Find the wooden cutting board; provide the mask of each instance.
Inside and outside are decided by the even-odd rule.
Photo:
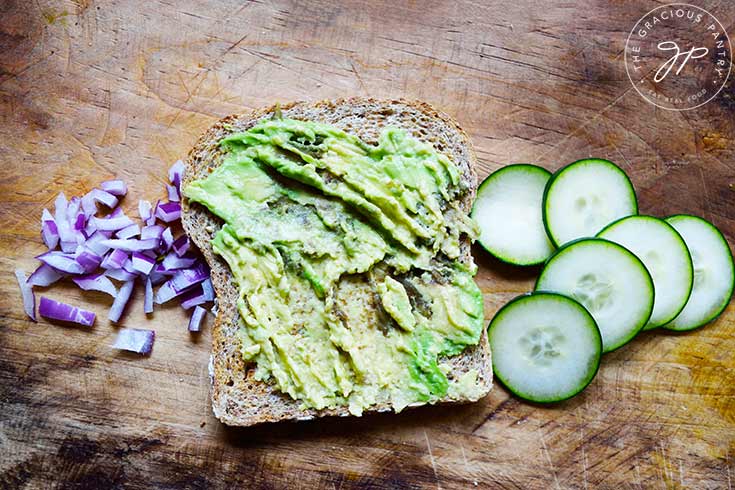
[[[702,214],[735,242],[735,81],[714,100],[690,112],[657,110],[638,95],[626,76],[623,59],[624,40],[639,17],[658,4],[651,1],[547,2],[528,0],[510,2],[288,1],[39,1],[5,0],[0,5],[0,483],[1,488],[517,488],[521,489],[730,488],[735,474],[735,309],[731,304],[721,318],[701,330],[679,335],[654,330],[604,358],[598,377],[581,396],[545,408],[521,402],[497,384],[488,397],[472,405],[422,408],[402,413],[228,430],[214,419],[209,408],[207,366],[211,321],[200,336],[187,333],[185,314],[176,306],[160,308],[147,320],[142,313],[142,291],[137,291],[122,326],[156,329],[158,338],[150,358],[120,354],[109,348],[118,329],[105,319],[111,299],[61,284],[41,294],[92,308],[100,316],[93,329],[69,328],[25,319],[12,271],[18,266],[30,272],[43,248],[38,231],[40,213],[62,189],[68,196],[83,193],[105,179],[119,176],[131,185],[124,207],[132,211],[138,198],[162,198],[167,166],[186,154],[201,132],[220,117],[275,102],[357,95],[424,99],[455,117],[471,136],[479,157],[481,177],[509,162],[533,162],[552,169],[588,155],[612,159],[629,172],[638,191],[641,212],[662,216],[678,212]],[[509,298],[529,290],[537,273],[501,265],[476,248],[487,319]],[[696,2],[715,13],[732,34],[735,10],[729,1]]]

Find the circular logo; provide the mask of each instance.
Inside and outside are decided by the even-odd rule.
[[[682,111],[696,108],[712,100],[723,88],[730,74],[732,63],[732,49],[729,38],[722,24],[709,12],[699,7],[683,3],[674,3],[655,8],[642,17],[635,25],[627,39],[624,56],[627,74],[636,91],[649,102],[662,109]]]

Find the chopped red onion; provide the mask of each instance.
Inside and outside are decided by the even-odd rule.
[[[107,192],[116,196],[124,196],[127,192],[127,186],[124,181],[118,179],[116,180],[111,180],[103,182],[100,185],[101,189]]]
[[[155,264],[155,260],[139,252],[133,252],[132,257],[132,266],[135,270],[140,272],[144,275],[149,275]]]
[[[155,340],[155,333],[153,330],[121,328],[112,347],[116,349],[134,352],[143,355],[148,355],[151,353],[153,344]]]
[[[148,224],[147,221],[151,218],[152,214],[152,207],[150,202],[145,200],[139,200],[138,205],[138,209],[139,215],[141,219],[144,223]]]
[[[78,243],[75,241],[69,242],[71,241],[62,241],[61,240],[60,245],[62,252],[67,253],[74,253],[78,247]]]
[[[67,221],[72,222],[75,220],[80,208],[81,204],[81,198],[74,196],[68,201],[66,213]]]
[[[186,292],[181,295],[181,303],[180,303],[183,308],[188,310],[189,308],[206,303],[207,300],[204,297],[204,293],[201,287],[198,285]]]
[[[131,273],[121,268],[117,269],[111,269],[107,270],[104,274],[109,277],[116,280],[125,282],[128,281],[132,281],[138,276],[134,273]]]
[[[84,273],[89,273],[95,270],[99,267],[102,260],[102,257],[87,249],[82,246],[82,250],[77,254],[75,259],[84,269]]]
[[[155,224],[157,218],[167,223],[179,220],[181,216],[181,181],[184,169],[184,163],[178,160],[168,172],[171,185],[167,185],[168,202],[157,201],[155,206],[144,200],[139,201],[137,208],[144,225],[135,224],[118,205],[120,197],[128,192],[124,181],[117,179],[104,182],[82,197],[73,197],[68,201],[63,192],[56,197],[54,214],[44,209],[41,220],[42,237],[49,251],[37,257],[42,263],[26,281],[23,271],[15,272],[24,296],[24,307],[28,313],[28,293],[33,294],[32,286],[47,286],[70,274],[76,275],[72,279],[81,289],[102,291],[116,298],[109,313],[110,320],[118,323],[132,294],[137,276],[145,281],[144,312],[153,312],[153,303],[163,303],[175,297],[181,297],[182,306],[195,309],[190,320],[190,331],[197,331],[206,310],[198,305],[213,300],[215,295],[206,265],[190,255],[191,243],[185,234],[174,240],[172,229]],[[94,313],[41,297],[40,315],[50,318],[90,325],[95,321]],[[106,217],[97,217],[97,202],[112,208]],[[118,291],[111,279],[123,282]],[[163,283],[154,294],[153,287]],[[60,245],[61,251],[53,250]]]
[[[101,243],[115,249],[131,252],[155,249],[158,245],[158,240],[154,239],[139,240],[137,239],[109,239],[101,241]]]
[[[127,304],[133,290],[134,285],[134,281],[132,280],[124,283],[120,288],[119,292],[116,296],[108,315],[109,320],[116,323],[119,321],[124,309]]]
[[[110,247],[101,243],[109,238],[109,232],[96,231],[85,241],[85,246],[96,254],[101,256],[106,254],[110,249]]]
[[[51,213],[45,208],[42,213],[42,228],[41,226],[42,239],[49,250],[55,249],[59,242],[59,238],[58,229]]]
[[[55,201],[55,212],[54,219],[56,223],[58,232],[63,246],[63,242],[71,243],[76,241],[75,238],[71,232],[71,228],[69,223],[67,214],[68,210],[68,202],[63,192],[60,192]]]
[[[181,215],[181,207],[180,203],[176,202],[169,202],[157,205],[156,212],[156,217],[167,223],[180,219]]]
[[[171,228],[166,228],[162,234],[162,239],[164,247],[163,251],[168,252],[171,248],[173,244],[174,240],[172,233],[170,229]]]
[[[154,269],[148,277],[150,278],[151,282],[152,285],[155,286],[160,284],[164,282],[168,279],[168,275],[164,274],[158,272]]]
[[[207,278],[206,280],[201,283],[202,288],[206,301],[212,301],[215,299],[215,295],[212,283],[211,278]]]
[[[132,220],[128,217],[124,215],[119,216],[103,218],[93,217],[90,219],[94,221],[98,230],[109,231],[115,231],[120,230],[134,224]]]
[[[116,232],[116,237],[123,239],[131,238],[140,234],[141,232],[139,225],[134,223]]]
[[[108,255],[106,255],[101,264],[101,267],[105,269],[119,269],[123,267],[123,266],[129,258],[129,255],[125,251],[117,249],[113,249]]]
[[[163,283],[156,292],[155,297],[155,304],[162,304],[167,302],[180,294],[175,291],[172,286],[170,281]]]
[[[153,312],[153,295],[152,282],[150,277],[147,277],[145,285],[144,306],[144,313],[148,314]]]
[[[93,326],[96,316],[94,313],[71,305],[55,301],[45,297],[41,297],[39,307],[39,314],[44,317],[49,319],[79,324],[85,326]]]
[[[90,193],[94,201],[101,203],[110,208],[115,208],[119,202],[117,197],[114,195],[101,189],[93,189]]]
[[[110,279],[101,273],[97,273],[95,274],[90,274],[83,276],[79,276],[72,279],[75,284],[84,290],[91,290],[100,291],[108,294],[113,297],[117,297],[117,290],[113,283],[110,280]]]
[[[91,192],[84,195],[81,200],[81,206],[83,211],[86,218],[89,218],[97,212],[96,203]]]
[[[167,276],[172,276],[178,271],[176,270],[170,270],[166,269],[162,262],[158,262],[154,268],[153,273],[158,273]]]
[[[176,254],[181,257],[188,251],[190,244],[188,237],[186,235],[182,235],[173,242],[172,247]]]
[[[164,270],[169,271],[171,270],[189,268],[195,264],[197,259],[194,258],[182,257],[177,256],[174,252],[169,252],[165,257],[161,264]]]
[[[92,220],[88,220],[86,225],[84,231],[88,236],[92,235],[93,233],[97,231],[97,227],[96,222]]]
[[[200,306],[196,306],[190,318],[188,329],[191,332],[200,332],[201,322],[204,317],[206,313],[206,310]]]
[[[180,186],[185,166],[183,160],[178,160],[170,167],[169,172],[169,180],[180,192]]]
[[[162,234],[164,230],[164,227],[160,225],[149,225],[144,227],[141,231],[140,238],[143,239],[150,239],[152,238],[158,240],[162,239]]]
[[[62,278],[65,275],[44,263],[42,263],[31,275],[28,279],[28,285],[45,287],[50,285]]]
[[[35,321],[36,321],[35,306],[35,296],[33,292],[32,287],[27,281],[24,271],[16,268],[15,275],[22,295],[24,310],[28,317]]]
[[[156,203],[153,207],[151,211],[151,217],[146,221],[146,225],[154,225],[156,221],[157,216],[156,218],[157,209],[161,201],[158,199]]]
[[[84,268],[76,259],[73,255],[56,251],[50,251],[36,257],[38,260],[59,271],[74,274],[81,274],[85,272]]]
[[[131,258],[127,260],[123,266],[123,270],[135,275],[136,276],[140,274],[140,270],[139,272],[134,266],[133,268],[132,255]]]
[[[180,201],[180,197],[179,192],[176,186],[168,185],[167,184],[168,200],[174,202],[178,202]]]
[[[202,282],[210,276],[204,265],[198,263],[195,268],[189,269],[184,269],[177,272],[169,282],[174,290],[178,293],[182,292],[191,287]]]

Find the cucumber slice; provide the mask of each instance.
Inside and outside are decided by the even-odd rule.
[[[653,279],[655,294],[653,312],[644,330],[655,328],[671,321],[682,311],[691,293],[693,282],[693,269],[691,257],[683,239],[673,227],[661,219],[649,216],[636,215],[623,218],[609,225],[599,233],[598,237],[607,239],[623,246],[632,252],[643,262]]]
[[[552,173],[540,167],[528,164],[515,164],[501,168],[485,179],[479,187],[472,211],[472,216],[480,228],[479,243],[491,254],[502,261],[517,265],[535,265],[543,262],[550,256],[554,249],[547,235],[543,224],[541,207],[545,186]]]
[[[543,219],[549,237],[556,246],[560,246],[572,240],[583,237],[593,237],[604,227],[610,223],[625,216],[637,214],[637,199],[631,182],[623,170],[610,161],[599,159],[586,159],[574,162],[556,172],[548,182],[545,191],[543,203]]]
[[[677,317],[663,327],[672,330],[683,331],[698,328],[713,320],[723,312],[732,298],[735,281],[735,268],[731,251],[725,238],[715,226],[701,218],[688,215],[675,215],[665,219],[681,234],[688,247],[693,261],[694,273],[693,289],[686,305]]]
[[[640,331],[650,318],[654,302],[654,286],[650,275],[642,262],[634,254],[618,244],[598,238],[576,240],[556,252],[549,260],[541,272],[536,284],[536,291],[552,291],[569,296],[580,302],[594,318],[601,332],[604,352],[609,352],[620,347],[629,341]]]
[[[577,302],[565,296],[553,293],[539,292],[517,297],[501,308],[490,323],[488,333],[490,346],[493,353],[493,369],[496,376],[511,392],[524,399],[535,402],[554,402],[570,398],[584,389],[593,379],[599,368],[602,346],[600,333],[592,316]]]

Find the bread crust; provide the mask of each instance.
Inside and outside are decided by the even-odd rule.
[[[439,151],[450,157],[461,170],[461,207],[469,213],[477,189],[476,157],[469,138],[453,119],[424,102],[400,100],[381,100],[369,98],[348,98],[315,102],[295,102],[258,109],[243,114],[227,116],[216,123],[203,135],[187,156],[182,186],[204,177],[222,162],[223,153],[217,142],[226,135],[246,130],[280,110],[284,117],[322,122],[336,126],[371,143],[376,143],[380,131],[388,125],[404,129],[417,139],[430,143]],[[214,324],[211,367],[213,412],[218,419],[227,425],[242,426],[285,420],[307,420],[317,417],[350,415],[346,407],[319,410],[299,408],[301,403],[281,393],[270,384],[254,380],[254,368],[245,364],[239,352],[239,340],[235,334],[238,328],[239,316],[236,305],[238,289],[225,262],[213,252],[210,240],[223,223],[205,208],[184,198],[182,202],[182,224],[187,234],[201,250],[212,271],[212,281],[218,300],[218,310]],[[470,369],[477,369],[482,396],[490,391],[492,383],[491,357],[485,328],[477,345],[468,347],[460,355],[447,359],[452,366],[451,375],[459,376]],[[471,262],[469,240],[462,244],[462,261]],[[391,411],[391,405],[382,404],[369,407],[366,411]],[[466,402],[475,400],[445,398],[438,402]]]

